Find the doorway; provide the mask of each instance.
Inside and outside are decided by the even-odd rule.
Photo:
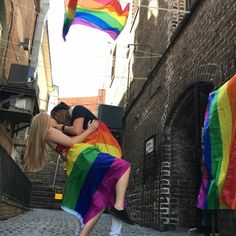
[[[213,85],[210,83],[200,82],[196,82],[193,86],[189,87],[176,103],[170,117],[169,123],[165,130],[169,130],[169,138],[168,138],[171,151],[170,170],[171,175],[170,180],[170,219],[174,219],[173,224],[171,228],[192,228],[194,227],[203,228],[203,223],[208,227],[208,221],[204,214],[198,210],[196,206],[198,193],[201,181],[201,167],[202,145],[201,130],[203,125],[205,112],[208,101],[208,95],[213,89]]]

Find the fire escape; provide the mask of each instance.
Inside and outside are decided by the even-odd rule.
[[[25,130],[29,125],[34,114],[39,112],[37,97],[38,97],[37,79],[33,76],[34,70],[27,65],[11,64],[8,80],[4,79],[0,79],[0,120],[4,127],[2,131],[6,130],[9,135],[5,134],[13,145],[12,151],[17,150],[22,158],[21,151],[24,150],[25,144],[25,138],[21,140],[24,142],[18,142],[22,139],[15,138],[21,133],[25,136],[26,134]],[[7,204],[11,201],[16,202],[27,209],[29,207],[31,194],[32,185],[28,178],[24,175],[19,167],[6,150],[4,144],[0,148],[0,204]],[[3,214],[0,219],[5,219],[8,217]],[[13,216],[16,214],[9,211],[9,216]]]
[[[0,80],[0,119],[3,120],[9,121],[14,128],[13,132],[17,132],[20,129],[26,128],[30,122],[32,117],[39,112],[38,99],[38,94],[37,79],[34,79],[34,70],[30,67],[25,65],[15,64],[11,64],[10,71],[8,80]]]

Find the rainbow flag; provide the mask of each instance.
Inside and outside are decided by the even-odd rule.
[[[114,206],[115,200],[115,187],[117,182],[130,166],[128,162],[120,158],[116,158],[106,153],[101,152],[93,145],[83,143],[74,145],[68,150],[67,157],[66,170],[68,176],[64,192],[64,196],[62,204],[62,209],[73,214],[79,218],[82,225],[85,224],[107,206],[110,208]]]
[[[202,209],[236,209],[236,133],[236,74],[232,78],[218,89],[210,94],[209,97],[207,109],[205,113],[204,126],[204,132],[203,136],[204,140],[203,161],[204,165],[203,171],[202,182],[198,198],[198,207]]]
[[[94,145],[102,152],[107,153],[115,157],[120,158],[122,157],[122,152],[121,148],[119,144],[111,132],[105,124],[101,121],[99,121],[99,126],[97,130],[88,136],[86,140],[83,143],[93,144]]]
[[[65,0],[65,11],[63,31],[63,37],[65,41],[65,39],[71,25],[74,24],[79,24],[88,26],[94,28],[98,29],[107,33],[114,39],[116,39],[125,26],[128,17],[129,11],[129,5],[127,3],[123,11],[118,0]]]
[[[111,155],[117,158],[121,158],[122,156],[122,150],[118,142],[113,135],[107,126],[101,121],[99,121],[99,125],[97,129],[84,140],[83,143],[85,143],[93,145],[98,148],[100,152],[103,152]],[[66,154],[69,148],[61,145],[57,145],[56,150],[57,152],[63,156]]]

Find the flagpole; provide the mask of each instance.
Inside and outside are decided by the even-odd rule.
[[[144,5],[140,4],[139,6],[141,7],[155,9],[164,11],[175,12],[181,13],[188,14],[191,12],[189,11],[184,10],[176,9],[165,8],[152,6]]]

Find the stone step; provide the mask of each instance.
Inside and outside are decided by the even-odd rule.
[[[51,190],[43,191],[34,191],[32,192],[31,201],[31,207],[42,208],[55,209],[59,209],[61,205],[61,200],[55,199],[55,191],[53,191],[50,189]]]
[[[42,189],[41,191],[33,191],[33,194],[30,196],[37,197],[54,197],[55,193],[58,192],[62,193],[61,189],[60,191],[57,190],[53,191],[51,190],[50,192],[46,192],[46,191]]]
[[[30,178],[30,179],[35,182],[41,182],[39,181],[44,182],[49,182],[54,180],[54,176],[46,175],[43,176],[33,177]],[[66,179],[66,176],[60,175],[55,177],[57,178],[55,179],[56,181],[59,180]]]
[[[66,173],[64,169],[64,163],[61,159],[59,162],[57,172],[55,184],[54,188],[55,190],[52,189],[53,185],[56,167],[58,159],[58,154],[53,151],[50,148],[48,149],[49,161],[44,168],[40,171],[36,173],[26,173],[27,177],[29,178],[32,183],[31,206],[38,208],[40,208],[59,209],[61,204],[61,200],[56,200],[55,197],[55,191],[57,190],[61,192],[63,192],[66,180]]]
[[[55,198],[55,193],[50,193],[52,194],[44,195],[32,195],[31,200],[31,201],[36,202],[34,201],[41,202],[53,202],[58,200],[56,199]]]
[[[50,176],[54,177],[55,175],[55,170],[50,170],[49,168],[49,170],[36,174],[38,175],[32,174],[28,174],[26,175],[32,178],[38,178],[38,177],[43,175],[44,177],[44,175],[47,176],[47,175]],[[63,172],[59,170],[58,171],[56,175],[57,176],[66,176],[66,174],[63,170]]]
[[[33,208],[49,209],[60,209],[61,207],[61,202],[57,201],[59,202],[42,202],[44,203],[36,202],[31,202],[31,203],[30,207]]]

